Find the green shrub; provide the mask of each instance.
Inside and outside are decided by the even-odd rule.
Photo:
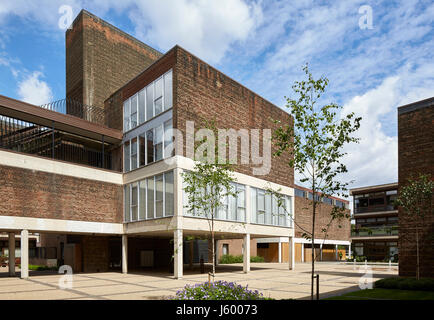
[[[418,280],[414,278],[392,277],[394,278],[387,278],[379,280],[375,282],[375,288],[395,289],[406,290],[429,291],[434,291],[434,278],[422,278]]]
[[[58,269],[58,267],[52,267],[40,265],[30,265],[29,263],[29,270],[40,271],[48,271],[46,270],[57,271]]]
[[[264,300],[266,299],[262,294],[257,291],[248,290],[248,286],[244,287],[233,282],[219,281],[210,283],[206,282],[192,286],[187,285],[181,290],[177,291],[176,295],[168,299],[173,300]]]
[[[240,255],[235,256],[227,254],[229,255],[222,255],[219,262],[221,264],[228,264],[239,263],[243,263],[243,257],[244,256]],[[264,258],[260,256],[254,256],[250,257],[250,262],[264,262]]]
[[[260,263],[258,262],[263,262],[265,261],[264,257],[260,256],[252,256],[250,259],[251,262],[256,263],[254,262]]]

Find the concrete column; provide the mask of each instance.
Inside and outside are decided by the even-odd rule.
[[[347,247],[349,247],[349,257],[347,258],[351,258],[352,254],[351,249],[351,244]]]
[[[219,251],[218,240],[215,240],[215,263],[216,267],[218,265]]]
[[[301,243],[301,262],[305,262],[304,251],[305,251],[304,248],[304,243]]]
[[[8,243],[9,251],[9,259],[8,257],[9,265],[9,276],[11,276],[11,277],[15,276],[15,234],[13,233],[9,233]]]
[[[323,245],[321,242],[320,247],[320,261],[323,261]]]
[[[21,233],[21,249],[20,247],[21,255],[21,278],[26,279],[24,278],[28,278],[29,274],[29,249],[28,234],[28,230],[22,230]]]
[[[282,261],[282,251],[281,240],[279,237],[278,248],[278,262],[281,263]]]
[[[338,246],[336,243],[335,248],[335,260],[338,261]]]
[[[123,236],[122,234],[122,273],[126,274],[128,271],[128,237],[125,233]]]
[[[248,273],[250,270],[250,234],[248,233],[244,235],[243,248],[244,248],[243,257],[243,271],[244,273]]]
[[[174,275],[175,279],[181,279],[183,276],[183,231],[179,229],[175,230],[174,231]]]
[[[288,258],[289,270],[293,270],[294,268],[294,258],[295,260],[294,253],[294,242],[293,237],[289,237],[288,248]]]

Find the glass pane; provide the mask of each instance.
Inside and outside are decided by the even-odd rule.
[[[124,102],[124,132],[129,130],[130,128],[129,124],[130,114],[130,99],[129,99]]]
[[[140,166],[144,166],[146,163],[146,137],[144,133],[143,135],[139,136],[139,162]]]
[[[278,201],[277,197],[273,195],[272,198],[272,211],[271,222],[273,225],[277,225],[278,223],[278,217],[279,209],[278,211],[279,206],[278,205]]]
[[[155,128],[154,145],[155,143],[155,151],[154,149],[155,155],[155,161],[161,160],[163,157],[163,126],[161,125]]]
[[[146,205],[147,201],[146,196],[146,180],[143,180],[139,182],[139,220],[143,220],[146,219]]]
[[[155,177],[155,181],[156,185],[155,184],[156,194],[155,204],[156,206],[156,217],[163,217],[163,175],[159,175]]]
[[[124,221],[129,222],[130,220],[130,185],[126,185],[124,188],[125,208],[124,206]]]
[[[155,100],[155,115],[157,115],[163,111],[163,98],[161,97]]]
[[[131,129],[137,126],[137,103],[138,99],[137,98],[137,94],[131,98]]]
[[[252,223],[256,223],[257,221],[257,193],[255,188],[251,187],[251,218],[250,218]]]
[[[131,142],[131,170],[133,170],[137,168],[137,138],[133,138]]]
[[[159,79],[155,81],[155,93],[154,100],[158,99],[158,98],[162,97],[163,89],[163,80],[164,79],[160,78]]]
[[[124,145],[124,172],[126,172],[130,171],[130,143],[128,142],[127,141]]]
[[[172,94],[173,96],[172,87],[172,70],[169,71],[169,72],[164,75],[164,110],[166,110],[172,107]]]
[[[137,184],[133,184],[131,190],[131,213],[132,221],[136,221],[137,219],[137,212],[138,206],[137,208],[138,202],[138,191]]]
[[[146,90],[144,89],[139,92],[138,105],[139,123],[140,124],[146,121]]]
[[[174,156],[173,139],[173,138],[172,134],[169,134],[169,130],[173,129],[172,128],[172,118],[164,123],[164,158],[168,158],[169,157]]]
[[[265,224],[271,224],[271,194],[266,194],[265,197]]]
[[[150,130],[146,132],[147,146],[147,164],[154,162],[154,155],[153,146],[154,142],[153,133],[153,129]]]
[[[229,220],[236,220],[236,214],[237,208],[236,199],[234,196],[230,195],[228,196],[229,202],[228,219]]]
[[[147,218],[150,219],[154,218],[154,178],[148,178],[147,181]]]
[[[173,184],[174,182],[173,171],[165,173],[165,216],[172,216],[174,213],[174,189]]]
[[[148,120],[152,118],[154,114],[153,107],[153,100],[154,102],[153,93],[153,83],[152,83],[146,87],[146,119]]]

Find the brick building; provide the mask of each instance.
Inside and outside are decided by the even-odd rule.
[[[60,264],[72,265],[74,271],[95,272],[119,268],[123,271],[146,268],[171,268],[176,278],[182,277],[184,262],[194,263],[206,250],[206,241],[188,241],[192,238],[206,238],[209,229],[207,220],[203,216],[190,214],[186,209],[186,196],[183,192],[182,172],[194,168],[191,133],[197,134],[204,120],[213,120],[217,128],[234,129],[237,159],[233,186],[238,196],[225,198],[225,207],[219,210],[215,225],[217,239],[242,239],[244,250],[244,272],[250,271],[250,240],[265,238],[286,239],[289,268],[293,267],[295,233],[291,218],[281,214],[273,197],[265,201],[265,188],[280,189],[288,213],[297,217],[293,170],[287,167],[288,158],[266,159],[264,151],[273,151],[268,138],[275,125],[271,118],[291,123],[291,116],[177,45],[163,55],[83,9],[66,34],[66,99],[41,107],[0,96],[0,232],[9,232],[9,251],[14,252],[15,234],[20,234],[22,277],[27,277],[29,256],[28,244],[29,232],[40,235],[39,247],[56,248],[53,254]],[[177,135],[173,136],[170,129],[177,129]],[[46,255],[37,259],[53,259]]]
[[[412,103],[398,108],[398,175],[399,187],[403,186],[411,176],[416,177],[420,174],[430,174],[432,179],[434,179],[434,97],[428,99]],[[416,250],[415,221],[407,216],[401,208],[399,208],[399,272],[400,276],[415,276],[416,272]],[[434,277],[434,215],[432,209],[430,214],[426,215],[421,227],[420,244],[420,277]]]

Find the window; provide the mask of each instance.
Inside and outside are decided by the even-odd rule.
[[[146,180],[143,180],[139,182],[139,220],[145,220],[146,218],[146,205],[147,201],[146,188]]]
[[[159,78],[155,83],[154,88],[154,105],[155,115],[157,115],[163,111],[163,78]]]
[[[131,128],[130,125],[130,99],[129,99],[124,102],[124,132],[129,130]]]
[[[269,247],[269,243],[257,243],[257,248],[260,249],[268,249]]]
[[[155,161],[161,160],[163,157],[163,126],[158,126],[153,130],[155,130],[154,139],[154,153]]]
[[[139,92],[124,101],[124,132],[128,131],[145,122],[151,119],[166,110],[172,108],[173,100],[172,70],[170,70],[159,78],[149,84]]]
[[[131,140],[131,156],[130,154],[131,160],[131,170],[132,170],[136,169],[138,165],[137,152],[137,138],[135,138]]]
[[[145,122],[146,120],[146,90],[144,89],[140,91],[138,95],[138,108],[139,120],[139,124],[141,124]]]
[[[229,253],[229,244],[223,244],[222,249],[222,255],[228,255]]]
[[[135,128],[137,125],[137,108],[138,98],[136,93],[135,95],[131,97],[131,108],[130,125],[130,129]]]
[[[173,171],[164,174],[165,182],[165,216],[173,216],[174,214],[174,180]]]
[[[138,192],[137,183],[135,183],[131,185],[131,221],[137,221],[138,215]]]
[[[131,221],[130,220],[130,186],[128,185],[127,184],[124,188],[124,200],[125,198],[124,219],[127,222]]]
[[[164,158],[174,156],[174,151],[171,131],[173,126],[172,123],[172,118],[164,123]]]
[[[139,136],[139,156],[140,162],[139,160],[139,165],[142,166],[146,165],[146,134],[143,134]]]
[[[130,145],[129,141],[124,144],[124,170],[125,172],[130,171]]]
[[[173,94],[172,83],[172,70],[171,70],[165,74],[164,77],[164,110],[167,110],[171,108],[172,106],[172,98]]]
[[[237,192],[238,190],[237,197],[237,221],[246,221],[245,212],[245,187],[242,185],[237,184]]]
[[[333,200],[329,198],[323,198],[323,202],[329,205],[332,205],[333,204]]]
[[[154,162],[154,138],[153,129],[146,131],[147,155],[147,164]]]
[[[154,218],[154,179],[153,177],[147,179],[147,219],[151,219]]]
[[[146,119],[149,120],[154,117],[154,111],[153,100],[154,102],[153,95],[154,97],[153,88],[153,83],[152,83],[146,87]]]
[[[306,196],[306,192],[302,190],[295,188],[294,191],[295,196],[305,198]]]
[[[265,194],[263,190],[257,190],[257,222],[261,224],[264,224],[265,222]]]
[[[292,222],[290,217],[287,216],[291,214],[292,209],[291,202],[291,198],[287,196],[281,195],[278,197],[270,194],[261,189],[251,187],[251,206],[252,210],[251,221],[253,223],[273,225],[288,226],[292,227]]]
[[[164,203],[163,198],[163,191],[164,193],[163,186],[163,175],[159,175],[155,177],[155,207],[156,217],[158,218],[163,217],[163,207]]]

